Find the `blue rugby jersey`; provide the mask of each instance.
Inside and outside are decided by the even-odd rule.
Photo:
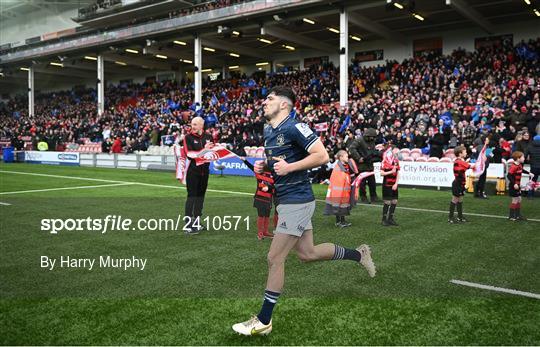
[[[277,175],[272,166],[277,162],[274,157],[282,158],[289,163],[297,162],[308,156],[310,147],[319,139],[314,133],[305,123],[301,123],[287,116],[278,126],[274,128],[268,124],[265,125],[264,132],[264,142],[268,165],[274,178],[276,193],[276,197],[278,204],[297,204],[310,202],[315,200],[311,185],[306,170],[292,172],[284,176]]]

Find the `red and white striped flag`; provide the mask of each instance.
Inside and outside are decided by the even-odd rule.
[[[326,122],[321,122],[323,123],[318,123],[314,126],[316,131],[319,132],[324,132],[328,130],[328,123]]]
[[[359,190],[362,180],[366,178],[375,174],[374,171],[370,171],[372,172],[363,172],[358,175],[352,183],[352,187],[354,194],[354,196],[355,200],[358,200],[359,196]]]
[[[381,165],[382,167],[387,168],[391,168],[394,164],[394,158],[393,149],[394,148],[390,147],[383,153],[383,159]]]
[[[238,157],[237,155],[224,147],[216,146],[208,149],[204,149],[200,151],[191,151],[187,153],[187,156],[195,160],[196,165],[200,165],[221,159]]]
[[[191,161],[187,158],[187,154],[182,147],[178,144],[173,144],[173,150],[175,158],[176,170],[175,169],[176,177],[182,184],[186,184],[186,178],[187,172],[190,162]]]
[[[352,185],[355,186],[359,187],[363,179],[364,179],[375,174],[374,171],[369,171],[371,172],[363,172],[359,174],[353,182]]]
[[[484,145],[481,151],[478,156],[474,170],[475,175],[476,177],[480,176],[484,173],[485,169],[485,165],[487,158],[485,153],[488,145]]]
[[[532,191],[539,189],[540,187],[540,182],[535,182],[531,180],[530,180],[527,185],[527,188],[530,190],[534,190]]]

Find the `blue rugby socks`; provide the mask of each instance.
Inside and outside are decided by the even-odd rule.
[[[274,307],[281,293],[273,292],[265,289],[264,299],[263,304],[261,310],[257,316],[260,322],[266,325],[271,321],[271,318]]]
[[[361,256],[360,252],[354,249],[347,249],[341,246],[337,245],[335,245],[335,250],[334,255],[331,260],[347,260],[360,261],[361,257]]]

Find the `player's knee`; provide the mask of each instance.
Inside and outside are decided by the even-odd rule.
[[[267,256],[267,262],[269,267],[277,266],[282,264],[285,262],[285,258],[282,257],[271,253],[270,252]]]

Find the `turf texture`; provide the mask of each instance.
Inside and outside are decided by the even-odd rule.
[[[230,325],[259,312],[266,275],[266,255],[270,242],[256,240],[256,211],[252,206],[253,178],[211,176],[203,214],[211,217],[238,216],[242,218],[235,230],[210,230],[194,236],[186,236],[181,230],[79,231],[63,231],[53,234],[40,230],[42,219],[99,218],[114,215],[134,219],[176,219],[183,211],[186,192],[173,178],[173,174],[144,171],[14,164],[0,164],[0,192],[0,202],[7,204],[0,206],[0,343],[19,345],[155,345],[540,345],[540,300],[451,284],[449,280],[456,279],[540,294],[540,222],[534,221],[516,223],[492,216],[507,216],[509,197],[494,196],[482,201],[466,195],[464,211],[488,216],[468,215],[469,223],[448,226],[446,211],[450,197],[450,191],[401,188],[396,218],[400,227],[385,228],[380,225],[381,205],[358,205],[348,219],[354,226],[344,229],[335,228],[333,218],[322,215],[327,186],[313,185],[318,201],[313,223],[316,242],[334,242],[349,248],[365,242],[371,246],[378,273],[372,280],[357,264],[347,261],[301,263],[292,252],[287,261],[285,289],[274,312],[274,331],[267,338],[244,338],[234,334]],[[52,271],[40,266],[40,256],[84,258],[114,257],[147,259],[146,269],[84,268],[56,268]],[[540,199],[523,200],[523,213],[530,218],[540,220]],[[92,188],[59,190],[13,194],[22,191],[118,184],[130,184]],[[13,172],[63,176],[59,177],[17,174]]]

